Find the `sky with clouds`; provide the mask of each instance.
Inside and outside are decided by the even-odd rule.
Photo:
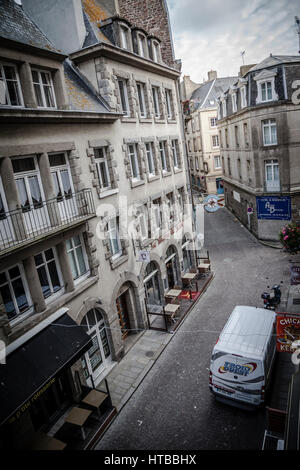
[[[240,53],[245,49],[244,64],[256,64],[271,54],[286,55],[297,55],[299,43],[294,17],[300,17],[300,0],[167,0],[168,5],[176,58],[182,60],[182,75],[190,75],[191,79],[197,83],[202,83],[207,77],[208,70],[217,70],[219,77],[236,76],[243,62]]]

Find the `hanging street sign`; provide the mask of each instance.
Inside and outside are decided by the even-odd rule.
[[[212,194],[207,196],[206,196],[203,201],[203,203],[204,207],[207,212],[216,212],[220,207],[224,207],[225,205],[224,195],[218,195]]]

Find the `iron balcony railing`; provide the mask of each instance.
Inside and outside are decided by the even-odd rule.
[[[89,218],[95,214],[94,204],[91,189],[85,189],[78,192],[67,194],[63,196],[59,196],[53,199],[44,201],[35,201],[28,203],[17,209],[8,212],[0,211],[0,255],[9,249],[31,242],[40,237],[66,228],[67,226]]]

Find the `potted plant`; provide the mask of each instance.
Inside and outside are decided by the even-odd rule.
[[[290,223],[282,228],[279,235],[279,239],[286,251],[292,254],[293,254],[297,253],[300,249],[300,227],[293,223]]]

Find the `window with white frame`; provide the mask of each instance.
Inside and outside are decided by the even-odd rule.
[[[212,117],[211,119],[210,117],[210,127],[216,127],[217,125],[217,119],[216,117]]]
[[[0,106],[23,106],[23,101],[20,84],[19,78],[16,66],[11,64],[0,63]]]
[[[99,180],[100,186],[100,188],[104,190],[106,189],[110,189],[111,187],[111,180],[108,165],[107,147],[99,147],[101,148],[96,148],[94,149],[95,161]]]
[[[275,77],[277,74],[276,68],[272,70],[264,70],[257,74],[254,78],[257,84],[257,95],[256,102],[257,104],[262,103],[273,101],[278,101],[278,95],[275,89]]]
[[[124,117],[129,117],[130,115],[130,110],[128,97],[127,80],[120,78],[119,77],[118,82],[119,91],[121,103],[121,109],[124,115]]]
[[[139,166],[138,155],[137,144],[129,144],[128,147],[128,154],[130,162],[132,178],[134,180],[140,180],[141,178]]]
[[[31,300],[22,264],[18,264],[0,273],[0,291],[5,310],[7,314],[9,320],[12,320],[19,315],[23,314],[30,309]]]
[[[219,138],[218,134],[214,135],[212,137],[212,146],[213,148],[218,147],[219,147]]]
[[[173,164],[175,169],[180,168],[179,152],[179,148],[178,139],[172,139],[171,141],[171,145],[173,160]]]
[[[160,47],[158,42],[156,41],[152,41],[152,51],[153,61],[155,62],[159,62],[160,58]]]
[[[129,31],[128,27],[124,26],[125,25],[120,25],[120,46],[125,49],[128,50],[130,49],[129,44]]]
[[[262,121],[263,141],[264,146],[275,145],[277,145],[277,134],[276,123],[275,119],[270,119]]]
[[[140,33],[138,33],[137,36],[138,54],[143,57],[146,57],[146,39],[144,35]]]
[[[172,101],[172,94],[171,90],[167,89],[165,89],[165,97],[166,101],[167,115],[168,119],[172,119],[173,118]]]
[[[110,250],[112,256],[112,260],[116,259],[122,255],[122,246],[119,234],[119,217],[114,217],[108,221],[107,228],[107,232]]]
[[[32,78],[38,107],[45,108],[55,108],[56,106],[55,96],[51,74],[49,71],[34,69],[32,69]]]
[[[155,200],[153,200],[152,209],[154,224],[155,231],[158,231],[161,227],[162,223],[161,204],[161,199],[159,198]]]
[[[140,232],[142,241],[143,240],[147,239],[149,234],[148,231],[148,214],[147,205],[145,205],[140,208],[139,220]]]
[[[174,196],[173,192],[171,192],[166,195],[167,211],[167,219],[169,223],[175,222],[174,221],[176,217],[175,209]]]
[[[88,272],[88,263],[83,238],[81,234],[73,237],[67,240],[66,241],[66,247],[69,261],[73,278],[75,280]]]
[[[227,111],[226,100],[225,97],[222,101],[221,99],[222,109],[223,118],[227,116]]]
[[[35,263],[37,270],[44,298],[47,298],[59,291],[62,288],[63,284],[61,277],[58,261],[56,253],[55,248],[50,248],[34,256]]]
[[[245,108],[247,105],[246,88],[246,86],[244,86],[240,88],[241,104],[241,108]]]
[[[160,118],[160,111],[159,94],[159,88],[155,86],[152,86],[152,92],[154,111],[155,117]]]
[[[146,119],[147,115],[146,101],[145,96],[146,96],[145,85],[144,83],[137,83],[137,87],[138,97],[139,106],[140,116]]]
[[[233,113],[237,111],[237,96],[236,92],[233,92],[231,96],[232,102],[232,111]]]
[[[260,84],[261,90],[261,98],[262,102],[269,101],[273,100],[272,99],[272,85],[271,81],[267,81]]]
[[[147,142],[146,144],[145,142],[146,153],[148,168],[149,176],[155,176],[156,172],[155,170],[155,166],[153,150],[153,143],[151,142]]]
[[[162,171],[168,171],[167,159],[166,152],[166,141],[160,141],[159,143],[159,147],[161,162]]]
[[[269,191],[279,191],[280,189],[279,167],[279,163],[278,160],[266,160],[265,163],[265,178],[266,190]]]
[[[199,171],[199,161],[197,157],[195,159],[195,165],[196,171]]]
[[[215,169],[220,169],[221,167],[221,162],[219,154],[218,156],[214,156],[214,163]]]

